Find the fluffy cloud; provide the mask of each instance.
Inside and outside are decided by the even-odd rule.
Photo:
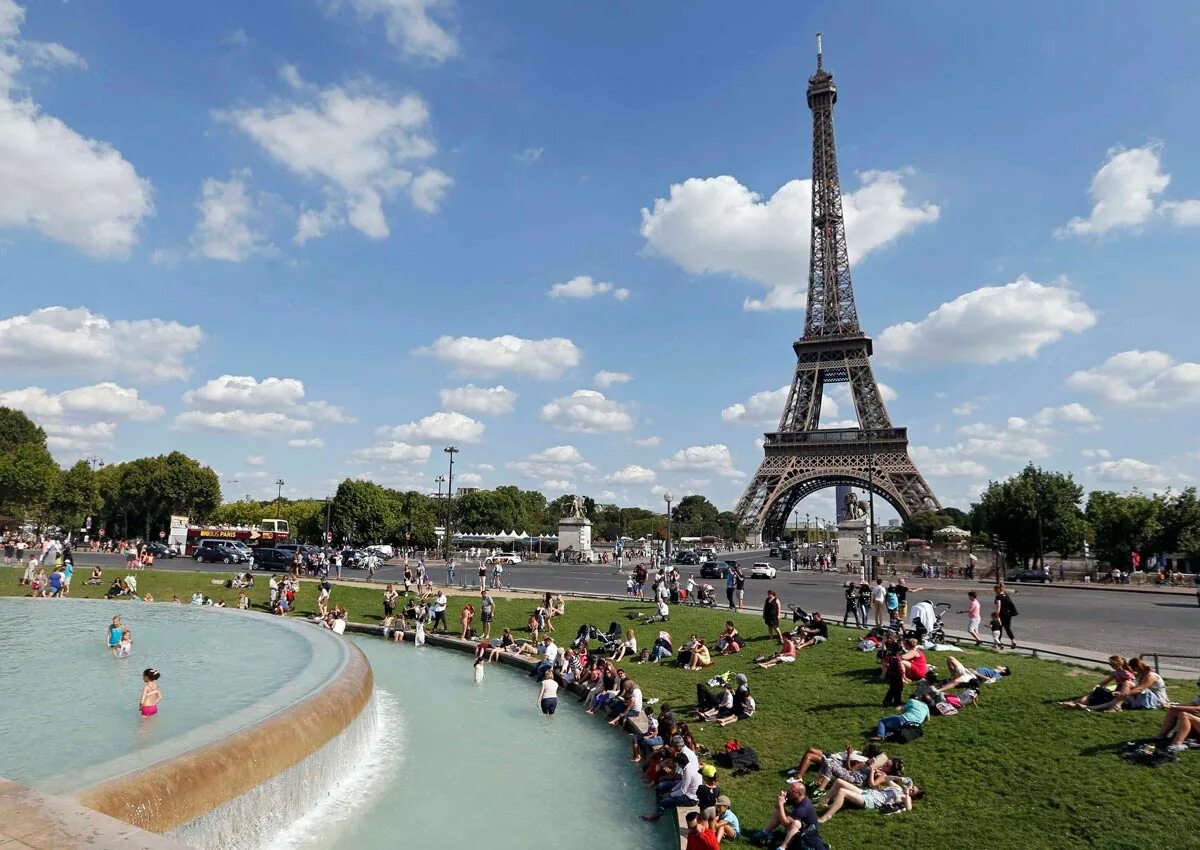
[[[1063,286],[1046,286],[1023,277],[1007,285],[983,287],[944,303],[919,322],[907,322],[887,327],[876,341],[876,352],[884,362],[908,365],[923,363],[960,362],[991,364],[1034,356],[1043,347],[1057,341],[1067,333],[1080,333],[1096,324],[1096,315],[1077,293]]]
[[[377,429],[380,435],[403,441],[417,443],[452,442],[475,443],[481,441],[486,425],[460,413],[452,412],[437,412],[405,425]]]
[[[61,453],[80,453],[90,451],[103,446],[111,446],[115,434],[116,424],[109,422],[92,422],[84,424],[59,421],[46,421],[41,423],[47,434],[47,445],[51,450]]]
[[[571,445],[560,445],[551,447],[529,456],[528,460],[534,462],[569,464],[581,464],[586,461],[577,448]]]
[[[451,5],[449,0],[325,0],[332,9],[346,3],[363,19],[382,18],[388,40],[405,55],[440,62],[457,56],[459,51],[458,39],[431,15],[433,10]]]
[[[590,276],[577,276],[566,282],[552,285],[548,293],[554,299],[572,299],[587,300],[602,294],[610,293],[618,301],[624,301],[629,297],[630,291],[624,288],[615,288],[612,283],[594,281]]]
[[[145,381],[164,381],[188,377],[191,371],[182,360],[198,347],[203,335],[199,328],[157,319],[126,321],[112,321],[85,308],[70,309],[60,306],[46,308],[0,320],[0,370],[55,373],[72,372],[100,375],[122,374]]]
[[[53,116],[45,114],[32,99],[13,96],[22,63],[45,67],[86,65],[81,58],[60,44],[21,40],[19,33],[25,11],[12,0],[0,0],[0,129],[0,228],[30,228],[96,257],[126,258],[137,240],[139,223],[153,212],[151,183],[138,176],[133,166],[110,144],[83,136]]]
[[[245,458],[245,462],[249,465],[254,466],[260,466],[265,464],[266,460],[265,456],[259,455],[250,455]]]
[[[1093,459],[1107,459],[1111,458],[1111,453],[1109,450],[1102,448],[1096,449],[1083,449],[1080,453],[1084,458]]]
[[[574,485],[571,481],[564,479],[544,479],[541,484],[542,489],[553,491],[558,491],[569,492],[574,490]]]
[[[739,422],[760,426],[777,427],[788,397],[791,385],[785,385],[776,390],[755,393],[743,403],[736,403],[721,410],[721,420],[728,423]],[[846,389],[839,387],[827,386],[822,395],[820,423],[823,428],[843,427],[844,423],[836,421],[840,411],[840,407],[834,396],[841,393],[844,403],[849,401]],[[856,421],[844,427],[857,427]]]
[[[1115,354],[1096,368],[1074,372],[1068,379],[1069,386],[1092,393],[1113,404],[1136,407],[1170,408],[1200,403],[1200,362],[1175,362],[1171,356],[1161,351],[1130,350]]]
[[[501,385],[489,388],[469,385],[463,387],[440,390],[439,395],[442,406],[451,410],[488,415],[497,415],[511,413],[515,405],[517,394]]]
[[[1115,460],[1108,460],[1084,468],[1085,473],[1099,480],[1108,482],[1133,485],[1159,485],[1167,483],[1170,477],[1161,467],[1131,458],[1123,458]]]
[[[247,259],[267,249],[265,237],[255,226],[259,214],[256,204],[247,191],[246,182],[250,175],[248,169],[233,173],[227,182],[208,177],[201,183],[201,196],[196,205],[200,213],[200,219],[192,238],[193,245],[198,255],[211,259],[239,262]]]
[[[561,479],[569,479],[581,474],[587,475],[595,471],[595,467],[586,461],[578,449],[570,445],[551,446],[540,452],[533,454],[522,460],[506,464],[506,468],[527,478],[533,479],[549,476]]]
[[[62,417],[120,419],[135,421],[145,421],[159,417],[164,413],[164,409],[141,399],[137,390],[106,382],[52,394],[39,387],[29,387],[0,393],[0,405],[21,410],[32,417],[58,418]]]
[[[649,250],[675,262],[690,273],[729,273],[767,285],[769,291],[764,300],[746,298],[744,309],[755,310],[805,308],[804,270],[808,265],[811,205],[811,180],[791,180],[766,200],[728,175],[711,178],[692,178],[670,187],[670,197],[656,199],[653,210],[643,209],[641,231]],[[868,171],[860,174],[861,188],[842,197],[850,260],[854,263],[920,225],[938,220],[940,210],[935,204],[908,205],[901,171]]]
[[[596,373],[593,377],[593,381],[598,387],[605,388],[614,385],[627,383],[633,380],[633,376],[630,373],[602,370]]]
[[[656,447],[662,444],[661,438],[657,436],[649,436],[644,438],[637,438],[632,440],[632,444],[642,447]]]
[[[1059,406],[1047,406],[1028,417],[1009,417],[1003,424],[973,423],[961,427],[958,432],[964,439],[956,444],[941,448],[911,447],[912,456],[922,470],[934,476],[982,476],[987,470],[980,461],[997,460],[1008,462],[1045,459],[1052,453],[1049,441],[1059,433],[1059,426],[1069,426],[1081,431],[1094,429],[1099,421],[1098,417],[1083,405],[1073,402]]]
[[[184,393],[183,399],[186,404],[216,408],[247,408],[266,409],[295,406],[305,397],[305,387],[299,379],[268,377],[260,381],[250,376],[222,375],[193,390]]]
[[[324,441],[320,438],[299,438],[288,440],[287,445],[292,448],[309,449],[319,449],[324,448]]]
[[[1188,200],[1180,202],[1166,202],[1161,205],[1160,210],[1169,217],[1176,226],[1183,227],[1200,227],[1200,200]]]
[[[311,431],[313,423],[307,420],[294,418],[284,413],[267,411],[223,410],[217,411],[193,410],[181,413],[174,419],[173,428],[189,430],[207,430],[220,432],[256,435],[279,435],[305,433]]]
[[[972,401],[965,401],[951,408],[952,413],[959,416],[969,416],[980,409],[980,405]]]
[[[494,376],[506,372],[527,375],[536,379],[549,380],[558,378],[580,363],[580,352],[573,342],[564,338],[554,338],[531,340],[508,335],[491,338],[441,336],[429,346],[417,349],[415,353],[433,356],[455,368],[462,375]]]
[[[345,221],[340,208],[335,203],[329,203],[322,210],[310,209],[303,209],[297,219],[296,231],[293,237],[293,243],[302,246],[309,240],[323,237],[333,230],[344,225]]]
[[[925,475],[933,477],[985,477],[988,473],[987,467],[975,460],[958,457],[959,451],[955,448],[933,449],[921,446],[911,446],[910,454],[915,464]]]
[[[627,431],[633,428],[633,419],[619,403],[608,399],[600,392],[593,390],[578,390],[569,397],[556,399],[542,407],[541,418],[557,427],[570,431],[588,433]]]
[[[354,457],[360,460],[372,461],[384,463],[425,463],[431,455],[431,448],[427,445],[415,445],[401,441],[384,441],[373,446],[354,451]]]
[[[742,477],[744,473],[734,469],[731,454],[726,445],[719,444],[704,446],[692,446],[681,450],[671,457],[662,461],[662,468],[672,471],[706,471],[725,477]]]
[[[654,482],[655,474],[653,470],[639,465],[628,465],[606,476],[605,480],[610,483],[621,484],[649,484]]]
[[[427,212],[433,212],[453,180],[439,171],[427,168],[415,175],[413,165],[434,156],[437,147],[428,136],[429,112],[424,100],[414,94],[395,98],[357,88],[333,86],[315,92],[310,103],[278,101],[267,106],[217,112],[217,118],[229,121],[262,147],[269,156],[303,177],[323,180],[325,190],[342,198],[349,224],[370,238],[385,238],[390,231],[383,209],[383,199],[405,188],[415,206]],[[328,231],[338,216],[333,214],[315,220],[302,214],[296,237],[299,243]],[[293,85],[304,91],[309,90],[295,75]]]
[[[531,165],[537,162],[541,157],[544,152],[544,147],[530,147],[514,154],[514,159],[525,165]]]
[[[1094,204],[1088,218],[1073,218],[1056,233],[1061,236],[1072,235],[1103,235],[1111,230],[1134,228],[1146,222],[1155,210],[1155,198],[1165,190],[1171,178],[1161,170],[1161,146],[1156,143],[1143,147],[1126,150],[1118,147],[1109,150],[1107,161],[1093,177],[1090,192]]]

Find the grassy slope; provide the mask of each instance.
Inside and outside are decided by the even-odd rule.
[[[838,849],[884,845],[896,847],[1065,848],[1191,847],[1200,828],[1200,753],[1185,755],[1180,762],[1157,769],[1129,765],[1117,755],[1122,742],[1155,733],[1160,712],[1130,712],[1100,716],[1058,709],[1052,702],[1087,691],[1098,675],[1051,662],[1011,656],[1005,658],[1015,671],[1011,679],[985,689],[982,709],[968,709],[957,717],[931,719],[924,738],[908,746],[892,745],[892,752],[903,757],[916,781],[931,793],[911,816],[885,817],[859,812],[842,813],[821,830]],[[765,770],[747,777],[724,777],[721,783],[746,827],[763,823],[783,782],[776,771],[794,764],[809,744],[833,750],[859,744],[883,711],[879,706],[884,688],[876,679],[874,656],[854,650],[851,631],[834,629],[830,644],[803,652],[795,665],[764,671],[753,667],[752,655],[771,651],[760,618],[747,615],[733,617],[751,641],[749,649],[706,672],[686,672],[670,666],[623,665],[648,693],[678,706],[694,703],[695,683],[725,670],[748,673],[761,710],[754,720],[723,728],[693,723],[698,740],[713,750],[732,736],[757,750]],[[234,604],[237,593],[213,587],[207,574],[150,571],[139,575],[139,589],[164,602],[174,593],[186,600],[196,588]],[[556,621],[559,637],[568,641],[583,621],[605,628],[612,619],[627,627],[626,614],[647,606],[568,600],[566,616]],[[332,599],[348,608],[351,620],[373,624],[382,618],[379,589],[338,586]],[[693,631],[714,638],[726,614],[675,607],[670,629],[678,644]],[[497,606],[497,626],[523,627],[532,606],[529,600],[501,599]],[[315,585],[305,582],[298,605],[301,614],[315,609]],[[995,653],[970,651],[961,655],[968,664],[995,663]],[[0,578],[0,595],[20,592],[13,569]],[[77,573],[75,596],[101,596],[105,587],[86,587]],[[1172,682],[1173,697],[1189,700],[1195,691],[1189,683]],[[639,645],[648,645],[657,627],[638,627]],[[266,601],[264,581],[249,594],[256,605]],[[448,614],[453,625],[465,599],[453,599]]]

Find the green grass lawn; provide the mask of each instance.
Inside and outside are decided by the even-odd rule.
[[[956,717],[931,719],[922,738],[910,745],[889,745],[889,752],[904,757],[910,775],[930,792],[911,814],[887,817],[856,810],[842,812],[821,830],[835,848],[1048,848],[1179,848],[1196,846],[1200,823],[1200,752],[1185,754],[1179,762],[1155,769],[1129,764],[1118,755],[1123,742],[1155,734],[1162,712],[1126,712],[1104,716],[1056,708],[1054,701],[1087,692],[1101,674],[1052,662],[1010,655],[1002,659],[1014,669],[1013,677],[984,689],[982,707],[966,709]],[[778,770],[795,764],[808,745],[835,750],[861,744],[884,710],[880,706],[885,687],[878,679],[874,655],[854,650],[852,630],[833,629],[829,644],[802,652],[796,664],[763,671],[753,665],[752,656],[772,650],[758,615],[733,616],[750,643],[742,654],[721,660],[709,671],[689,672],[670,666],[623,664],[647,694],[679,707],[694,703],[695,684],[725,670],[747,673],[760,708],[756,718],[727,727],[691,724],[698,741],[715,751],[731,736],[758,750],[764,771],[743,777],[723,776],[721,783],[746,829],[763,824],[783,783]],[[212,586],[212,574],[149,571],[139,574],[139,591],[168,602],[174,593],[186,601],[196,588],[235,605],[237,593]],[[648,610],[644,604],[567,600],[567,615],[555,621],[560,643],[569,641],[584,621],[604,628],[615,619],[626,629],[628,612]],[[379,588],[336,586],[332,601],[344,605],[355,622],[377,623],[383,618]],[[714,639],[727,614],[675,606],[669,626],[678,647],[692,631]],[[528,599],[499,599],[495,632],[506,625],[520,636],[533,604]],[[298,615],[315,610],[316,586],[306,581],[298,601]],[[76,575],[74,596],[102,596],[107,585],[88,587],[84,570]],[[959,654],[968,666],[999,661],[998,653],[974,650]],[[21,595],[16,569],[0,573],[3,595]],[[1172,681],[1171,696],[1188,701],[1197,691],[1191,682]],[[639,646],[649,645],[658,626],[637,627]],[[448,617],[454,628],[465,597],[452,599]],[[265,581],[249,592],[256,606],[266,602]]]

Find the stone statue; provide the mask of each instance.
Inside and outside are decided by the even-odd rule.
[[[850,520],[861,518],[867,513],[867,506],[860,501],[854,492],[850,492],[845,496],[844,505],[844,510],[846,518]]]
[[[584,518],[586,517],[583,499],[577,495],[572,497],[572,501],[571,516],[579,518]]]

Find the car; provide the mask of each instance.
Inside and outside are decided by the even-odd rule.
[[[681,565],[696,565],[700,563],[699,556],[693,552],[688,550],[683,550],[678,552],[674,556],[674,562]]]
[[[769,557],[773,558],[777,558],[781,557],[780,550],[779,546],[774,546],[769,549]]]
[[[287,571],[291,569],[293,562],[293,553],[270,547],[260,547],[254,550],[254,565],[260,569],[267,570],[276,570]]]
[[[367,547],[367,550],[376,554],[383,560],[388,560],[394,557],[395,552],[392,546],[384,544],[378,544]]]
[[[236,564],[246,563],[250,560],[240,549],[232,545],[228,541],[214,540],[203,540],[193,556],[197,563],[213,563]]]
[[[1006,582],[1045,582],[1050,580],[1050,575],[1041,570],[1027,569],[1017,571],[1006,576]]]
[[[699,573],[701,578],[724,578],[731,567],[732,562],[707,561],[700,565]]]
[[[750,572],[750,578],[761,578],[772,579],[776,578],[776,568],[770,564],[765,562],[757,562],[752,565]]]
[[[492,564],[499,563],[505,565],[512,565],[521,563],[522,559],[515,553],[505,553],[501,552],[488,558],[487,561]]]
[[[176,552],[168,546],[162,543],[155,541],[146,544],[145,549],[157,558],[172,558],[176,557]]]

